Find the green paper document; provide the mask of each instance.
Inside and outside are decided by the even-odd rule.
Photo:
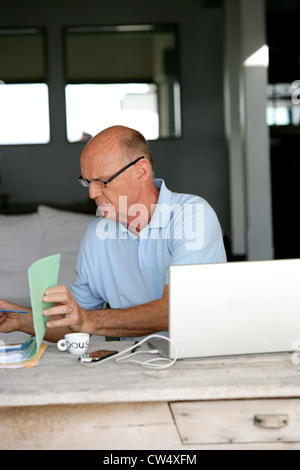
[[[5,344],[0,348],[0,368],[5,367],[17,367],[17,364],[26,363],[37,356],[46,331],[46,324],[49,318],[43,315],[43,309],[52,307],[54,303],[44,302],[42,301],[46,289],[57,286],[60,263],[60,255],[56,254],[39,260],[32,264],[28,270],[28,276],[31,302],[34,330],[35,337],[30,337],[22,344],[17,347],[8,348]]]
[[[32,264],[28,270],[28,275],[31,303],[36,341],[35,345],[28,359],[30,359],[36,355],[43,340],[46,330],[46,324],[49,319],[50,318],[41,314],[44,309],[52,307],[53,303],[47,303],[42,300],[45,290],[49,288],[57,285],[60,265],[60,254],[56,254],[39,260]]]

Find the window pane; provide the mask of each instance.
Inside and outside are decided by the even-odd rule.
[[[45,61],[45,31],[41,28],[0,28],[0,144],[4,145],[25,144],[45,144],[50,142],[48,89],[47,82]]]
[[[15,144],[34,144],[49,143],[50,139],[49,118],[48,89],[47,84],[2,84],[0,87],[0,144],[4,145]]]
[[[298,101],[299,96],[298,81],[292,83],[287,83],[269,84],[267,91],[268,98],[267,105],[267,124],[270,126],[300,126],[300,109]]]
[[[1,79],[6,83],[42,83],[46,82],[45,60],[45,42],[44,31],[34,28],[14,29],[8,28],[6,29],[0,29],[0,49]]]
[[[93,84],[71,85],[66,86],[67,137],[69,142],[84,141],[93,136],[103,129],[117,124],[137,129],[149,140],[153,140],[159,138],[159,125],[158,106],[157,87],[153,84],[132,84]]]
[[[181,121],[178,42],[178,28],[174,25],[150,25],[83,26],[69,27],[65,29],[66,65],[66,97],[68,140],[73,142],[81,139],[82,132],[93,135],[109,125],[122,124],[136,129],[144,134],[147,139],[170,138],[181,137]],[[139,90],[137,86],[148,87],[146,91]],[[91,97],[92,89],[95,95]]]

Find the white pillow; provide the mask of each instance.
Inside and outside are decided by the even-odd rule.
[[[27,215],[0,215],[0,298],[12,301],[22,306],[30,306],[30,299],[28,279],[28,269],[30,265],[41,257],[41,236],[40,223],[38,214],[31,214]]]
[[[38,213],[41,225],[42,240],[41,238],[42,258],[57,253],[61,253],[61,264],[58,285],[64,285],[69,288],[75,277],[75,266],[79,247],[81,239],[89,223],[95,220],[96,216],[89,215],[59,210],[44,206],[38,206]]]

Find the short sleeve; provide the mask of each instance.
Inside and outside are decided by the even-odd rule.
[[[201,199],[190,204],[186,204],[182,209],[175,212],[173,222],[171,229],[171,265],[205,264],[216,263],[223,263],[227,261],[224,245],[221,227],[216,214],[208,203]]]

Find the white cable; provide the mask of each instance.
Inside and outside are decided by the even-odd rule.
[[[133,356],[137,354],[156,354],[160,351],[156,350],[152,350],[148,351],[142,350],[143,351],[138,351],[132,354],[130,354],[124,357],[120,357],[116,359],[115,358],[115,362],[128,362],[140,364],[141,366],[145,368],[158,369],[162,369],[167,368],[174,364],[176,360],[176,359],[172,361],[170,359],[161,357],[159,358],[150,359],[142,362],[137,360],[131,359],[126,359]],[[154,362],[158,362],[159,361],[163,361],[168,363],[164,365],[158,364],[154,364]]]
[[[88,365],[96,365],[100,364],[109,360],[115,360],[115,362],[132,362],[140,364],[142,367],[150,369],[163,369],[167,368],[171,366],[176,362],[178,355],[176,344],[167,337],[160,335],[153,334],[147,337],[130,347],[112,356],[110,356],[97,362],[85,362],[83,357],[81,363]],[[157,338],[162,339],[167,341],[171,344],[174,349],[174,359],[164,358],[156,358],[148,360],[143,362],[130,359],[126,361],[127,358],[139,353],[147,354],[154,354],[158,352],[158,350],[138,351],[125,357],[119,358],[126,353],[141,346],[144,342],[148,341],[153,338]],[[166,362],[168,363],[163,365],[157,364],[154,362],[160,362]]]

